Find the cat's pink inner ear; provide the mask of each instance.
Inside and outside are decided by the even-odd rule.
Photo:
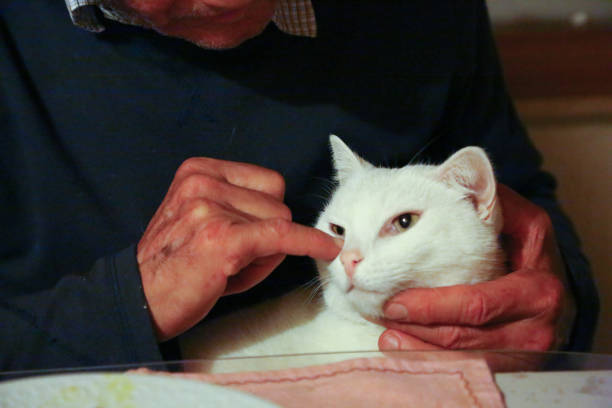
[[[474,204],[475,208],[479,215],[484,220],[488,220],[492,217],[492,213],[495,206],[496,194],[496,182],[492,166],[486,154],[481,148],[475,147],[466,147],[453,155],[440,166],[438,175],[441,181],[452,187],[458,188],[465,191]]]

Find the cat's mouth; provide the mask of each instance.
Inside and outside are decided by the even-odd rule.
[[[350,292],[354,291],[362,293],[367,293],[380,295],[385,294],[385,292],[367,289],[357,286],[356,286],[352,283],[350,283],[348,288],[346,289],[345,294],[349,294]]]

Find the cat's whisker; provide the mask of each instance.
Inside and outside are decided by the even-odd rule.
[[[309,292],[307,297],[304,303],[304,305],[310,304],[319,294],[323,288],[323,282],[321,282],[320,278],[316,277],[301,285],[301,287],[305,289]]]
[[[434,136],[424,145],[415,153],[409,161],[408,164],[410,165],[414,164],[414,161],[427,149],[436,141],[437,141],[440,136],[438,135],[439,136]]]
[[[322,291],[322,287],[323,286],[319,285],[315,287],[314,287],[312,291],[310,293],[305,302],[306,306],[307,305],[313,302],[315,298],[317,298]]]
[[[318,284],[319,280],[319,278],[317,277],[315,277],[313,278],[301,285],[300,286],[306,289],[310,288]]]
[[[321,182],[324,184],[329,185],[335,185],[336,183],[333,179],[317,176],[313,176],[312,179],[313,180]]]
[[[316,176],[311,178],[313,179],[311,180],[322,183],[324,189],[325,188],[335,188],[337,184],[336,180]]]
[[[309,291],[308,295],[305,300],[303,305],[306,306],[312,303],[315,298],[319,296],[323,289],[323,284],[317,279],[313,279],[311,282],[304,286],[309,289]]]
[[[314,197],[322,201],[323,202],[327,202],[329,199],[329,194],[323,195],[325,194],[312,194],[312,197]]]
[[[332,180],[320,177],[313,177],[313,181],[323,184],[321,186],[321,190],[323,191],[325,195],[325,199],[327,200],[337,188],[337,182],[334,180]]]

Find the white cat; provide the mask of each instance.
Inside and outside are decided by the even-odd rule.
[[[502,225],[501,209],[496,199],[496,183],[491,165],[484,151],[477,147],[467,147],[454,154],[441,165],[409,165],[402,168],[377,168],[356,155],[335,135],[330,140],[338,186],[316,224],[316,228],[344,240],[342,251],[331,263],[316,261],[322,288],[322,298],[315,296],[310,289],[301,288],[282,297],[201,325],[181,337],[181,350],[185,359],[216,359],[225,357],[377,350],[378,339],[385,327],[372,322],[381,316],[384,302],[398,292],[411,287],[431,287],[480,282],[498,277],[505,272],[503,253],[497,241]],[[202,366],[203,370],[217,371],[217,363],[213,361]],[[262,362],[262,368],[270,368],[270,361]],[[309,359],[312,364],[320,361]]]

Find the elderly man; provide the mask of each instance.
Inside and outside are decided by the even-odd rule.
[[[14,369],[128,363],[177,358],[175,338],[204,318],[282,292],[313,277],[310,262],[293,254],[333,260],[340,248],[329,236],[309,227],[322,204],[321,194],[330,175],[327,134],[337,133],[374,162],[438,161],[464,145],[482,145],[491,155],[501,183],[500,196],[505,213],[505,235],[512,272],[496,281],[470,286],[410,290],[393,297],[385,307],[388,328],[378,343],[383,349],[517,349],[546,350],[558,347],[588,349],[597,312],[597,298],[574,232],[554,199],[554,180],[540,170],[540,157],[528,140],[505,90],[483,2],[332,2],[276,0],[66,0],[72,23],[60,1],[10,1],[2,6],[0,161],[0,192],[2,236],[0,250],[2,369]],[[577,318],[572,319],[571,294],[577,299]]]

